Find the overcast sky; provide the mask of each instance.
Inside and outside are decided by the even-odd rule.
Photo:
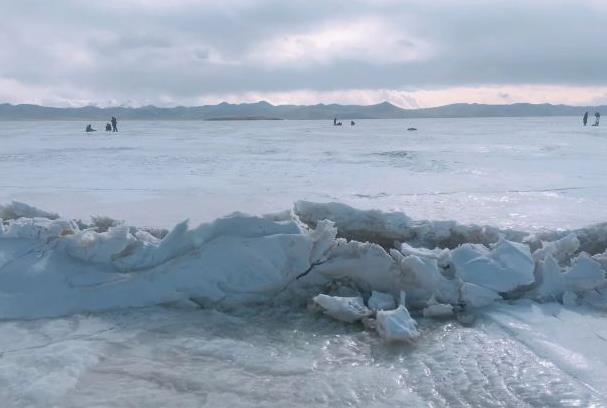
[[[164,106],[266,100],[272,103],[310,104],[335,102],[369,104],[386,100],[404,107],[425,107],[457,102],[506,103],[525,101],[576,104],[607,104],[607,0],[335,0],[37,0],[0,0],[0,102],[41,104],[59,106],[94,104],[105,106],[154,104]]]

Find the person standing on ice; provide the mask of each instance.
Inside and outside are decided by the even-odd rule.
[[[595,115],[594,115],[596,119],[595,123],[591,126],[599,126],[600,117],[600,113],[599,112],[595,112]]]
[[[583,116],[583,126],[586,126],[587,124],[589,114],[590,113],[586,112],[585,113]]]
[[[113,132],[117,132],[118,131],[117,126],[117,118],[112,116],[111,120],[112,128]]]

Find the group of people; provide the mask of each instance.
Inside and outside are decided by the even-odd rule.
[[[599,112],[595,112],[594,117],[595,115],[595,123],[590,126],[599,126],[600,117],[600,113]],[[588,118],[589,116],[589,112],[585,112],[584,116],[583,117],[583,126],[587,126]]]
[[[334,118],[333,125],[336,126],[342,126],[342,122],[337,120],[337,118]],[[351,126],[355,126],[355,123],[352,119],[350,123]]]
[[[107,123],[106,124],[105,128],[106,132],[116,132],[118,131],[117,126],[117,118],[112,116],[111,121]],[[97,130],[93,128],[91,124],[87,124],[85,131],[88,132],[94,132]]]

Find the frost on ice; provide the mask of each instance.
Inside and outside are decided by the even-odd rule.
[[[235,214],[192,228],[184,221],[166,233],[160,234],[114,222],[104,223],[105,227],[73,221],[19,202],[0,207],[0,318],[31,318],[189,300],[205,307],[238,307],[243,305],[285,302],[302,305],[311,299],[329,316],[347,322],[362,321],[388,339],[412,339],[420,334],[413,317],[448,318],[462,311],[483,308],[503,299],[530,298],[540,302],[557,301],[570,305],[586,304],[602,308],[607,306],[607,283],[605,277],[607,235],[605,227],[598,226],[583,230],[533,235],[481,226],[463,226],[453,222],[415,221],[403,214],[362,211],[341,204],[297,202],[292,212],[262,217]],[[347,282],[353,294],[334,296],[324,290],[334,282]],[[395,305],[402,291],[406,293],[406,304]]]

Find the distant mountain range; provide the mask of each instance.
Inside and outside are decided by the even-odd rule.
[[[219,104],[194,107],[175,107],[167,108],[148,106],[135,108],[127,107],[109,107],[103,108],[92,106],[73,108],[61,108],[24,104],[18,105],[0,104],[0,120],[98,120],[107,121],[112,115],[122,120],[258,120],[283,119],[297,120],[318,119],[331,120],[335,117],[342,119],[380,119],[425,118],[488,117],[576,116],[580,116],[586,111],[592,113],[596,111],[607,113],[607,105],[599,106],[576,106],[521,103],[506,105],[466,104],[454,104],[432,108],[404,109],[386,102],[373,105],[351,105],[329,104],[305,105],[273,105],[264,101],[254,103],[231,104],[224,102]]]

